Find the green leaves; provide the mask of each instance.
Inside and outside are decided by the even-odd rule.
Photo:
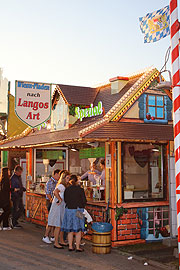
[[[116,222],[122,215],[123,217],[123,214],[128,212],[128,209],[122,207],[122,205],[119,209],[118,206],[116,206],[116,210],[114,211],[116,211],[115,218]]]

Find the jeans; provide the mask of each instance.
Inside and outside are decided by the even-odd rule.
[[[13,205],[12,214],[12,222],[13,226],[16,226],[18,224],[18,220],[23,213],[24,211],[24,207],[23,202],[21,197],[16,197],[18,198],[12,198]]]

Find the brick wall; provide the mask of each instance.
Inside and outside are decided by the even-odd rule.
[[[139,217],[138,219],[137,209],[133,209],[128,209],[128,211],[125,215],[125,212],[121,218],[117,221],[116,226],[116,235],[117,241],[132,240],[139,239],[141,238],[140,233],[141,227],[139,223]]]
[[[93,205],[88,204],[86,207],[86,209],[92,217],[94,223],[95,222],[103,222],[104,220],[105,211],[105,207],[101,206]]]

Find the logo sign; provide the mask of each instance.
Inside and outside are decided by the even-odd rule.
[[[32,82],[16,81],[15,84],[15,111],[17,116],[25,123],[33,128],[38,126],[44,122],[48,120],[51,114],[51,84],[41,83]]]
[[[101,115],[103,112],[102,102],[100,101],[97,106],[93,107],[93,103],[92,105],[91,103],[89,108],[81,109],[79,107],[75,107],[75,117],[81,121],[84,119],[82,118],[97,116],[97,115]]]

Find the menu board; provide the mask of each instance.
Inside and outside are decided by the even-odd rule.
[[[56,160],[61,160],[63,157],[63,153],[62,151],[52,150],[53,151],[49,150],[48,151],[46,150],[42,152],[42,157],[43,159]]]
[[[95,148],[90,148],[80,149],[79,152],[79,157],[80,159],[95,158],[104,158],[105,156],[105,147],[99,147]]]

